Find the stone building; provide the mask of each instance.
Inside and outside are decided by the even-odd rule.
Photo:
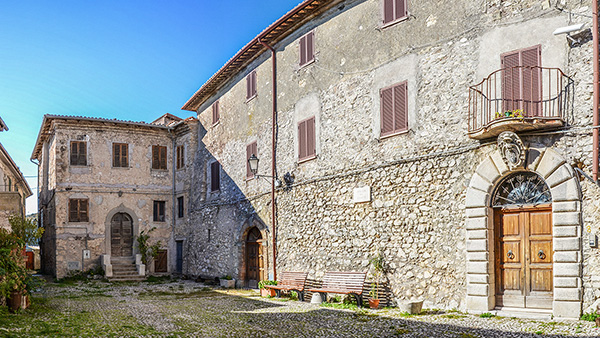
[[[39,208],[40,222],[45,229],[41,243],[42,268],[58,278],[66,276],[72,270],[89,270],[102,265],[107,275],[116,279],[136,266],[132,274],[144,274],[145,265],[140,260],[136,239],[142,231],[150,234],[150,244],[160,240],[164,249],[148,269],[152,272],[175,272],[182,257],[177,255],[177,245],[172,239],[172,228],[186,224],[190,193],[189,172],[196,152],[197,119],[193,118],[182,119],[167,113],[152,123],[72,116],[45,115],[32,156],[39,166]]]
[[[503,1],[305,0],[249,42],[193,95],[182,109],[197,112],[200,125],[191,198],[189,222],[176,225],[173,238],[182,245],[184,274],[219,277],[231,275],[248,287],[278,271],[307,271],[311,279],[319,280],[326,271],[368,271],[370,258],[382,251],[388,267],[385,280],[395,301],[423,298],[425,306],[483,312],[493,310],[537,312],[562,317],[576,317],[600,298],[600,256],[595,239],[600,227],[600,187],[588,177],[592,171],[592,83],[591,2],[587,0],[538,1],[534,0]],[[271,202],[271,180],[253,176],[247,166],[247,158],[254,153],[260,160],[259,174],[271,175],[270,166],[283,184],[275,188],[275,216]],[[581,23],[587,26],[572,29],[570,36],[552,34],[558,28]]]
[[[0,228],[10,229],[10,225],[8,221],[9,216],[14,215],[25,217],[26,211],[25,199],[33,194],[29,186],[19,168],[12,159],[4,147],[0,143]],[[0,133],[9,129],[0,117]]]

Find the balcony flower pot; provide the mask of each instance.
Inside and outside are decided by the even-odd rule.
[[[372,309],[378,309],[379,307],[380,299],[376,299],[370,298],[368,300],[369,304],[369,307]]]

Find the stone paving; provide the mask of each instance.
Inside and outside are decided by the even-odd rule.
[[[189,281],[177,281],[158,284],[147,283],[114,285],[100,282],[70,285],[49,284],[34,298],[45,307],[32,310],[0,322],[0,336],[13,337],[29,336],[136,337],[150,336],[155,337],[457,337],[461,338],[488,337],[598,337],[600,333],[593,323],[584,321],[545,321],[498,317],[487,318],[450,311],[425,310],[426,314],[411,316],[392,308],[378,310],[362,309],[341,309],[285,299],[262,299],[255,290],[225,290],[209,288],[202,284]],[[50,329],[44,332],[33,329],[46,324]],[[32,322],[25,321],[29,314]]]

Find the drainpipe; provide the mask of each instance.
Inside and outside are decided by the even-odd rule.
[[[172,132],[172,128],[168,128],[169,136],[172,142],[172,231],[174,235],[174,233],[176,218],[176,175],[176,139]]]
[[[600,124],[599,108],[600,86],[599,59],[599,54],[598,9],[598,0],[593,0],[593,79],[593,152],[593,166],[592,171],[593,175],[593,179],[596,183],[598,180],[599,158],[599,132],[598,128]]]
[[[272,63],[272,152],[271,175],[271,202],[272,224],[273,267],[273,280],[277,280],[276,267],[276,217],[275,194],[275,180],[276,172],[275,167],[276,157],[276,130],[277,108],[276,76],[276,53],[274,48],[265,43],[258,37],[258,42],[260,43],[271,51]]]

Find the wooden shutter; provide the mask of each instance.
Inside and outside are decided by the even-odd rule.
[[[394,109],[393,88],[388,88],[386,89],[382,89],[380,93],[381,107],[381,122],[380,120],[381,128],[381,134],[382,136],[390,134],[394,132]]]
[[[299,154],[299,160],[301,160],[307,157],[306,138],[306,121],[303,121],[299,123],[298,128],[298,134]]]
[[[220,166],[219,162],[214,162],[212,163],[211,164],[211,191],[216,191],[220,190]]]
[[[394,100],[394,131],[396,132],[405,130],[408,128],[407,109],[407,83],[405,82],[398,85],[393,88]]]
[[[256,71],[254,70],[246,77],[247,87],[247,99],[251,99],[252,97],[256,95]]]
[[[86,199],[80,199],[79,202],[79,221],[81,222],[85,222],[89,221],[88,214],[88,200]]]
[[[307,60],[307,35],[301,37],[299,45],[300,47],[300,60],[299,62],[300,66],[306,64]]]
[[[71,142],[70,164],[73,165],[77,165],[78,161],[78,151],[79,147],[78,146],[78,142]]]
[[[383,23],[386,24],[391,22],[394,21],[394,4],[395,0],[383,0]]]
[[[405,17],[408,15],[407,8],[407,0],[383,0],[383,23],[384,25]]]
[[[152,168],[155,169],[159,169],[159,151],[158,146],[153,145],[152,148]]]
[[[69,202],[69,221],[72,222],[77,222],[78,220],[78,200],[74,199],[70,199]]]
[[[153,221],[157,221],[159,220],[158,205],[158,201],[154,201],[153,204]]]
[[[256,157],[257,155],[257,143],[256,141],[249,144],[247,146],[247,154],[246,158],[247,174],[247,178],[250,178],[254,176],[251,171],[250,168],[248,161],[248,160],[251,156],[253,153]]]
[[[311,31],[300,39],[300,67],[314,60],[314,33],[315,32]]]
[[[212,123],[215,124],[219,121],[220,117],[219,106],[219,101],[215,101],[212,106],[212,119],[213,119]]]
[[[307,135],[306,140],[307,140],[306,145],[306,153],[307,157],[311,157],[315,155],[316,153],[316,144],[315,123],[315,118],[313,117],[306,121],[306,131]]]
[[[159,147],[160,149],[160,169],[167,169],[167,148],[163,146],[164,147]]]
[[[87,165],[86,147],[87,143],[87,142],[76,141],[72,141],[71,143],[70,152],[70,164],[73,165],[80,165],[84,166]]]
[[[398,19],[402,18],[406,16],[407,16],[407,6],[406,1],[408,0],[395,0],[395,20]]]
[[[184,146],[182,145],[176,147],[176,163],[177,169],[180,169],[184,167],[185,160],[184,157]]]
[[[521,64],[524,68],[521,69],[522,75],[521,73],[522,84],[521,82],[523,104],[522,107],[527,116],[537,116],[541,115],[541,70],[540,68],[541,50],[540,46],[536,46],[521,51]]]
[[[503,109],[504,111],[519,109],[519,99],[521,91],[520,82],[520,73],[519,68],[513,68],[520,66],[520,61],[519,52],[515,52],[513,53],[505,54],[501,56],[502,76],[502,87]]]

